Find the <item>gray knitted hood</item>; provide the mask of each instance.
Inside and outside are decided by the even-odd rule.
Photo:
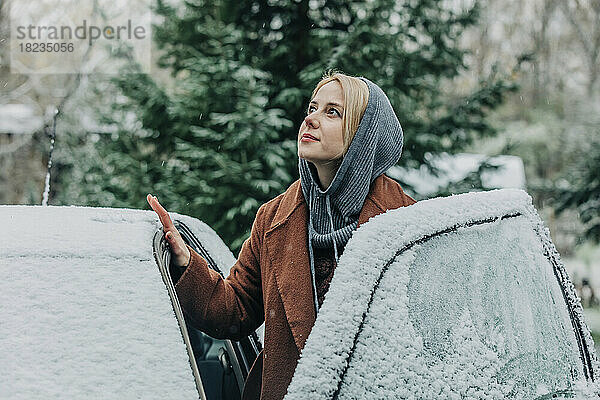
[[[336,262],[338,258],[338,247],[344,248],[358,222],[358,217],[372,182],[389,168],[397,163],[401,155],[403,140],[403,131],[396,115],[387,97],[380,87],[362,76],[361,79],[368,85],[369,95],[367,107],[347,152],[330,186],[324,192],[318,185],[316,172],[306,159],[299,158],[299,168],[302,191],[309,208],[308,247],[316,301],[316,288],[314,284],[314,265],[313,246],[320,248],[333,246]]]

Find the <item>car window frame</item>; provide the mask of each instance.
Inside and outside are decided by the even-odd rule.
[[[153,241],[153,253],[169,294],[186,347],[197,390],[202,400],[207,400],[202,379],[196,361],[183,311],[177,297],[170,269],[171,254],[162,228],[158,228],[155,233]],[[226,339],[224,343],[230,365],[234,374],[240,395],[243,393],[245,381],[254,362],[263,348],[257,334],[254,332],[247,337],[238,341]],[[182,220],[174,219],[173,223],[186,243],[206,260],[209,267],[225,278],[223,273],[210,253],[188,226]]]
[[[177,298],[173,282],[170,276],[169,266],[171,257],[162,229],[156,232],[153,238],[153,254],[161,274],[164,283],[167,289],[169,296],[186,348],[196,387],[201,400],[207,400],[203,385],[192,347],[187,327],[180,304]]]

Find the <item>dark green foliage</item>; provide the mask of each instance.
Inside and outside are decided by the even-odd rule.
[[[364,76],[381,86],[388,95],[405,131],[405,145],[401,165],[415,167],[426,162],[425,154],[459,151],[478,137],[495,133],[484,117],[501,102],[504,94],[516,87],[510,80],[495,74],[481,83],[478,89],[464,97],[441,90],[465,69],[465,51],[459,48],[458,40],[464,30],[477,22],[477,7],[457,14],[441,8],[440,1],[429,0],[396,2],[388,0],[360,1],[322,0],[275,1],[189,0],[175,9],[159,0],[155,12],[164,19],[154,30],[154,40],[162,52],[158,65],[172,73],[166,84],[154,76],[123,72],[114,82],[115,96],[126,97],[113,103],[103,122],[113,124],[118,130],[111,135],[102,135],[85,162],[72,163],[85,170],[79,192],[70,196],[58,196],[62,202],[82,202],[93,205],[145,208],[145,193],[155,193],[168,209],[197,217],[212,226],[236,252],[247,236],[258,207],[284,190],[297,177],[296,134],[312,90],[325,70],[332,67],[352,75]],[[128,114],[136,117],[138,123],[126,123]]]
[[[517,88],[513,82],[494,73],[487,80],[480,82],[479,88],[464,98],[440,91],[442,83],[455,77],[465,70],[464,60],[466,52],[459,48],[458,40],[464,30],[477,22],[478,6],[456,14],[442,8],[439,1],[380,1],[318,1],[318,7],[311,9],[308,1],[291,2],[285,5],[268,1],[245,2],[237,22],[250,27],[243,41],[261,57],[248,57],[248,62],[272,73],[275,81],[271,96],[273,104],[286,110],[297,123],[301,120],[308,97],[324,70],[334,68],[349,74],[364,76],[377,83],[387,94],[398,115],[406,134],[402,165],[417,167],[426,162],[424,155],[428,152],[456,152],[482,135],[493,135],[496,131],[484,120],[487,113],[501,103],[504,94]]]
[[[590,239],[598,243],[600,242],[600,141],[596,140],[591,142],[588,151],[582,155],[573,167],[569,169],[566,175],[566,184],[559,193],[557,212],[561,212],[568,208],[573,208],[577,209],[580,219],[584,223],[586,231],[584,237],[580,238],[580,243],[586,239]]]

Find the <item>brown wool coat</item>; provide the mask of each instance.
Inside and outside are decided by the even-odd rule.
[[[302,349],[315,321],[315,315],[307,240],[308,207],[304,200],[299,179],[283,193],[260,207],[257,213],[249,238],[244,242],[238,258],[227,279],[223,280],[218,274],[208,268],[205,260],[193,250],[188,268],[175,287],[182,307],[198,328],[216,338],[238,339],[248,335],[265,321],[264,349],[251,370],[244,393],[244,399],[256,399],[260,392],[260,399],[267,400],[282,399],[291,380]],[[414,200],[403,192],[399,184],[382,174],[373,183],[359,216],[359,226],[372,217],[388,210],[413,204]]]

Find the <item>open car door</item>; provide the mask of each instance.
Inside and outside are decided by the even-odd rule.
[[[346,247],[288,390],[287,399],[362,399],[513,398],[539,399],[562,398],[597,398],[598,363],[590,333],[584,322],[581,305],[557,252],[528,195],[519,190],[498,190],[427,200],[377,216],[356,231]]]
[[[210,400],[236,400],[241,398],[245,380],[257,356],[262,349],[262,345],[255,333],[239,341],[214,339],[194,327],[181,309],[174,287],[184,270],[170,264],[170,252],[161,226],[156,232],[154,238],[154,255],[168,290],[186,345],[200,398]],[[205,224],[193,218],[173,213],[173,221],[185,242],[206,260],[209,266],[224,277],[236,260],[228,248],[213,230]]]
[[[0,399],[195,399],[199,397],[181,333],[170,301],[152,255],[152,240],[157,221],[155,213],[148,211],[109,208],[37,206],[0,206],[0,220],[4,222],[0,237]]]

